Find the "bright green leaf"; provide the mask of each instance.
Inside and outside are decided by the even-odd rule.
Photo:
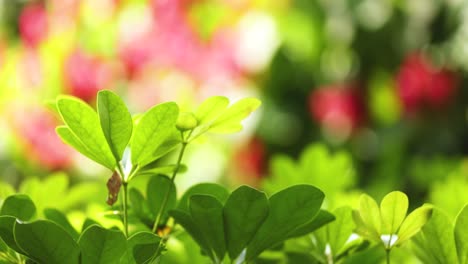
[[[20,194],[17,194],[7,197],[2,206],[0,213],[0,215],[7,215],[15,217],[23,221],[27,221],[31,219],[35,215],[36,211],[36,207],[31,199],[26,195]]]
[[[372,234],[377,234],[377,239],[380,240],[381,228],[381,217],[379,208],[375,200],[366,194],[362,194],[360,198],[359,209],[359,213],[361,218],[367,229],[369,229]]]
[[[251,260],[257,256],[263,251],[283,241],[299,227],[311,221],[318,213],[325,195],[318,189],[309,185],[297,185],[288,188],[275,194],[269,199],[270,203],[270,213],[251,241],[247,249],[246,260]]]
[[[193,221],[204,236],[210,247],[216,255],[218,261],[214,261],[217,263],[223,259],[226,252],[226,250],[223,217],[223,205],[215,197],[208,195],[191,195],[189,202],[189,208]]]
[[[138,165],[141,167],[153,161],[155,152],[167,138],[173,130],[177,119],[179,110],[177,104],[170,102],[157,105],[152,108],[142,116],[138,124],[135,128],[131,145],[131,156],[133,165]]]
[[[213,96],[209,98],[202,102],[195,113],[195,115],[198,121],[198,125],[202,125],[212,121],[221,115],[223,112],[227,107],[229,103],[229,99],[223,96]]]
[[[103,90],[98,92],[97,99],[97,107],[99,118],[99,120],[102,130],[116,160],[121,160],[124,151],[131,137],[133,128],[133,123],[132,118],[125,104],[119,96],[108,90]]]
[[[352,215],[352,209],[348,207],[341,207],[332,212],[337,220],[324,227],[328,230],[328,242],[330,246],[333,256],[337,256],[340,252],[347,241],[353,232],[355,226],[353,222]]]
[[[424,205],[412,211],[403,222],[398,232],[398,239],[396,243],[400,244],[409,239],[413,236],[420,231],[420,230],[426,223],[431,216],[432,212],[432,206]]]
[[[231,106],[222,113],[210,126],[209,131],[213,133],[226,133],[237,132],[242,129],[241,121],[248,116],[262,104],[258,99],[254,98],[245,98],[238,101]]]
[[[47,219],[54,222],[60,226],[68,232],[75,240],[77,239],[79,235],[78,233],[70,223],[66,216],[60,211],[56,209],[52,208],[47,208],[45,209],[44,210],[44,214],[46,218]]]
[[[103,133],[100,127],[100,123],[96,112],[88,105],[79,99],[67,96],[61,96],[57,101],[57,106],[64,123],[68,126],[72,133],[88,149],[92,156],[87,156],[90,158],[97,157],[96,163],[97,162],[112,170],[114,170],[116,163],[115,159]],[[76,149],[81,152],[84,149]],[[86,155],[87,150],[82,154]],[[72,148],[76,146],[71,144]],[[76,143],[74,140],[70,142]],[[70,139],[69,134],[67,138]],[[69,143],[66,140],[65,143]]]
[[[192,195],[201,194],[210,195],[217,198],[223,205],[229,196],[229,192],[222,186],[218,184],[210,183],[201,183],[196,185],[195,185],[190,188],[184,193],[179,202],[177,206],[178,210],[188,213],[189,211],[189,199]]]
[[[161,175],[157,175],[152,177],[148,183],[147,188],[147,199],[148,207],[152,213],[154,218],[158,214],[161,209],[162,204],[168,192],[169,194],[166,204],[161,220],[159,224],[163,223],[167,220],[168,216],[168,211],[173,209],[176,205],[176,187],[173,182],[167,176]]]
[[[468,205],[465,205],[464,207],[458,215],[457,218],[455,226],[455,238],[457,251],[460,264],[467,264],[468,262]]]
[[[235,259],[248,244],[260,226],[268,215],[269,208],[268,199],[264,193],[247,186],[241,186],[232,193],[227,200],[223,209],[225,229],[226,244],[230,258]]]
[[[41,220],[30,223],[16,223],[14,229],[15,240],[18,246],[26,253],[28,257],[41,264],[63,264],[65,259],[67,264],[78,264],[80,257],[80,250],[78,245],[67,232],[55,223],[45,220]]]
[[[380,207],[380,211],[382,219],[383,228],[382,233],[385,234],[396,234],[401,224],[405,219],[408,207],[408,200],[407,196],[403,193],[398,191],[395,191],[388,194],[382,199]]]
[[[85,230],[81,235],[78,241],[82,254],[81,259],[81,264],[97,264],[118,263],[120,259],[127,249],[127,241],[124,235],[121,231],[105,229],[97,225],[92,225]]]

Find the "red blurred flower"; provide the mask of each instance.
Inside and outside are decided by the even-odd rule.
[[[309,98],[309,109],[312,117],[320,123],[328,132],[335,133],[345,133],[346,138],[361,122],[363,118],[363,108],[361,99],[354,88],[346,85],[337,85],[333,86],[327,86],[318,88],[312,92]]]
[[[25,44],[32,47],[36,47],[46,36],[48,27],[47,17],[47,13],[43,5],[37,4],[30,4],[23,8],[19,17],[19,32],[21,37]]]
[[[48,170],[56,170],[68,168],[72,164],[71,149],[61,141],[55,132],[55,127],[59,124],[52,114],[42,109],[31,109],[26,111],[14,111],[12,121],[14,131],[25,148],[25,152],[26,158],[38,164],[39,166]]]
[[[98,58],[93,57],[78,50],[76,50],[66,59],[64,69],[65,84],[69,89],[69,93],[86,101],[89,101],[95,98],[97,92],[102,89],[108,88],[109,85],[113,77],[113,72],[110,66]]]
[[[450,101],[456,91],[457,85],[457,78],[454,73],[446,69],[438,69],[425,57],[421,54],[416,53],[407,56],[400,69],[397,76],[398,90],[400,98],[407,112],[411,113],[421,109],[424,105],[431,108],[440,108],[446,106]]]
[[[234,158],[238,170],[242,175],[240,176],[254,176],[255,178],[259,178],[263,175],[264,171],[265,163],[265,147],[262,141],[257,138],[253,138],[248,144],[243,147],[236,152]]]

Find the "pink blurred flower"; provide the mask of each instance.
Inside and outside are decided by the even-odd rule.
[[[72,164],[71,149],[61,141],[55,132],[55,127],[59,124],[51,113],[39,108],[20,111],[14,111],[12,115],[12,122],[14,131],[20,141],[24,147],[24,153],[27,159],[35,163],[39,166],[48,170],[58,170],[67,168]]]
[[[19,29],[20,35],[24,43],[29,46],[35,47],[46,37],[48,28],[47,13],[43,5],[37,4],[30,4],[23,8],[19,17]]]
[[[421,54],[415,53],[407,56],[400,68],[396,78],[397,79],[399,96],[407,112],[412,113],[421,109],[425,106],[432,108],[440,108],[446,106],[455,93],[457,86],[457,79],[454,73],[446,69],[438,69],[425,57]]]
[[[94,99],[98,91],[102,89],[109,88],[111,82],[114,74],[111,67],[102,60],[96,57],[94,57],[79,50],[75,50],[65,61],[64,70],[64,74],[65,84],[68,88],[70,94],[78,97],[86,101],[90,101]]]
[[[364,114],[362,101],[356,90],[351,85],[333,85],[316,88],[310,95],[309,100],[309,110],[313,118],[326,129],[328,133],[338,134],[345,138],[360,125],[363,120]]]

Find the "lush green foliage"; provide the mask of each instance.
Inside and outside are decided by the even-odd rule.
[[[181,163],[185,149],[192,141],[205,133],[229,133],[239,131],[245,118],[261,104],[257,99],[249,98],[240,100],[230,106],[228,98],[215,96],[204,101],[196,111],[179,113],[178,104],[171,102],[156,105],[143,114],[132,116],[121,99],[111,91],[102,91],[98,94],[97,111],[79,99],[63,96],[57,99],[57,109],[65,124],[57,128],[58,135],[68,144],[87,157],[107,168],[113,173],[107,183],[109,213],[99,219],[89,219],[84,214],[81,226],[69,220],[66,210],[86,201],[80,195],[105,197],[105,188],[79,184],[69,189],[67,177],[59,174],[42,181],[32,180],[23,182],[17,194],[9,185],[0,185],[0,190],[5,199],[1,201],[0,216],[0,263],[84,263],[170,263],[175,241],[200,248],[201,252],[193,252],[193,261],[210,259],[212,263],[263,263],[267,261],[275,263],[378,263],[385,257],[390,262],[390,252],[412,240],[414,254],[426,263],[468,263],[468,237],[464,228],[467,224],[468,210],[466,206],[459,214],[455,225],[438,209],[427,203],[407,215],[409,200],[403,192],[395,191],[385,195],[379,207],[371,196],[362,193],[356,211],[349,206],[335,207],[334,198],[344,194],[353,183],[353,170],[348,156],[340,153],[332,156],[320,146],[312,146],[305,151],[297,163],[287,157],[277,157],[273,163],[273,177],[263,183],[270,196],[259,190],[246,186],[241,186],[231,192],[222,186],[214,183],[202,183],[193,186],[182,194],[178,194],[174,180],[179,172],[189,169]],[[160,164],[159,159],[171,152],[178,152],[176,164]],[[132,180],[147,177],[144,191],[131,185]],[[336,175],[343,178],[334,182],[326,180]],[[332,195],[328,201],[324,198],[328,192]],[[334,209],[331,213],[321,207]]]

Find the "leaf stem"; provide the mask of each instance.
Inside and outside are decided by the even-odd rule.
[[[160,208],[156,217],[152,230],[153,233],[156,233],[160,220],[161,222],[162,215],[168,202],[169,196],[172,188],[171,184],[165,195]],[[182,146],[179,153],[175,168],[170,179],[173,183],[179,170],[180,165],[187,145],[188,143],[183,138]]]
[[[128,237],[128,182],[124,182],[122,183],[123,187],[123,216],[124,232],[126,237]]]
[[[385,252],[386,250],[386,264],[390,264],[390,249],[386,249]]]

